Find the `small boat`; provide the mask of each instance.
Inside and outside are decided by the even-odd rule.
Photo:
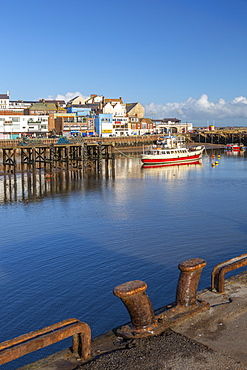
[[[160,137],[155,144],[151,148],[141,155],[141,161],[144,167],[157,167],[166,166],[187,164],[198,163],[202,156],[202,154],[205,148],[204,146],[199,146],[187,148],[185,144],[184,138],[181,138],[173,136]]]
[[[227,144],[225,147],[226,150],[231,151],[243,151],[247,148],[242,144],[235,144],[231,143],[233,144]]]

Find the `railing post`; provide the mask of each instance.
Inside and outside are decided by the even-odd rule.
[[[119,285],[113,289],[114,295],[120,298],[126,307],[130,315],[132,324],[133,326],[132,331],[143,332],[150,330],[150,329],[154,323],[154,312],[149,298],[146,293],[147,285],[144,281],[136,280]]]
[[[206,265],[205,259],[198,258],[194,258],[185,261],[179,264],[178,267],[181,271],[177,287],[176,301],[177,307],[189,308],[197,305],[196,295],[201,274],[202,270]]]

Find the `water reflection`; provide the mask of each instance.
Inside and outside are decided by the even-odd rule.
[[[175,165],[166,167],[154,168],[144,168],[143,166],[142,171],[143,177],[156,177],[163,178],[170,181],[175,181],[178,179],[182,179],[186,177],[188,173],[188,171],[192,171],[196,169],[202,168],[202,161],[200,160],[193,164],[181,165]]]
[[[100,189],[108,180],[132,178],[154,178],[168,181],[172,183],[178,180],[183,180],[193,171],[200,171],[204,168],[206,156],[211,162],[221,157],[219,156],[245,157],[247,152],[229,152],[222,150],[212,150],[204,155],[204,159],[192,164],[153,168],[144,168],[138,155],[130,153],[129,158],[125,156],[117,158],[113,166],[105,163],[99,168],[94,167],[90,169],[77,169],[66,171],[59,171],[51,173],[47,173],[43,170],[21,172],[2,174],[0,177],[0,203],[15,202],[28,202],[39,201],[48,196],[52,196],[59,194],[64,196],[72,192],[81,190],[91,192],[96,190],[100,191]]]
[[[247,190],[247,158],[230,156],[217,149],[203,155],[203,164],[151,169],[142,169],[139,158],[116,158],[115,169],[103,167],[101,172],[93,170],[85,171],[57,172],[49,179],[44,172],[11,174],[0,177],[1,234],[0,280],[2,297],[0,315],[2,320],[1,342],[73,316],[88,323],[92,329],[93,336],[101,334],[129,320],[127,312],[120,301],[111,293],[114,286],[130,280],[142,280],[148,282],[148,292],[154,307],[158,308],[174,300],[179,273],[177,266],[180,261],[196,257],[205,258],[207,264],[201,278],[201,289],[209,285],[212,268],[215,264],[246,252],[247,235],[245,194]],[[17,368],[55,351],[47,346],[47,352],[36,353],[13,366]],[[212,169],[211,162],[217,159],[220,165]],[[69,346],[61,343],[59,350]],[[216,155],[223,154],[219,160]]]
[[[73,191],[86,190],[93,191],[95,187],[100,186],[100,179],[114,179],[115,175],[115,168],[111,166],[103,166],[100,171],[96,168],[85,170],[59,171],[60,172],[47,173],[43,171],[12,173],[1,175],[0,180],[0,203],[17,202],[24,201],[22,202],[39,201],[47,196],[58,194],[67,194]],[[94,182],[97,178],[98,182]]]
[[[225,154],[225,155],[230,156],[239,156],[244,157],[246,153],[245,151],[227,151],[226,149]]]

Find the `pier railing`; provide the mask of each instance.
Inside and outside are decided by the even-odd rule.
[[[76,319],[69,319],[58,323],[36,331],[28,333],[11,340],[9,340],[0,344],[0,365],[4,364],[23,356],[27,354],[50,345],[72,336],[72,349],[73,353],[83,360],[88,360],[91,356],[91,332],[90,328],[87,324]]]
[[[211,290],[220,293],[224,293],[225,291],[225,275],[226,273],[237,269],[243,267],[247,265],[247,254],[243,254],[243,255],[238,256],[219,264],[215,266],[212,272],[211,279]]]

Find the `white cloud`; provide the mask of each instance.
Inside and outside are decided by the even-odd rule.
[[[78,92],[68,92],[64,95],[60,94],[58,94],[55,96],[53,96],[51,95],[46,98],[48,100],[65,100],[66,103],[68,101],[75,97],[80,96],[81,96],[86,99],[90,98],[87,96],[83,96],[80,92],[76,91]]]
[[[203,94],[197,99],[190,97],[185,101],[181,102],[167,103],[163,105],[158,105],[154,103],[151,103],[145,106],[145,115],[150,117],[154,117],[158,119],[172,117],[176,117],[185,121],[204,120],[211,119],[216,120],[231,119],[235,119],[247,118],[247,98],[242,96],[237,97],[230,101],[226,101],[222,98],[215,102],[211,102],[206,94]]]

